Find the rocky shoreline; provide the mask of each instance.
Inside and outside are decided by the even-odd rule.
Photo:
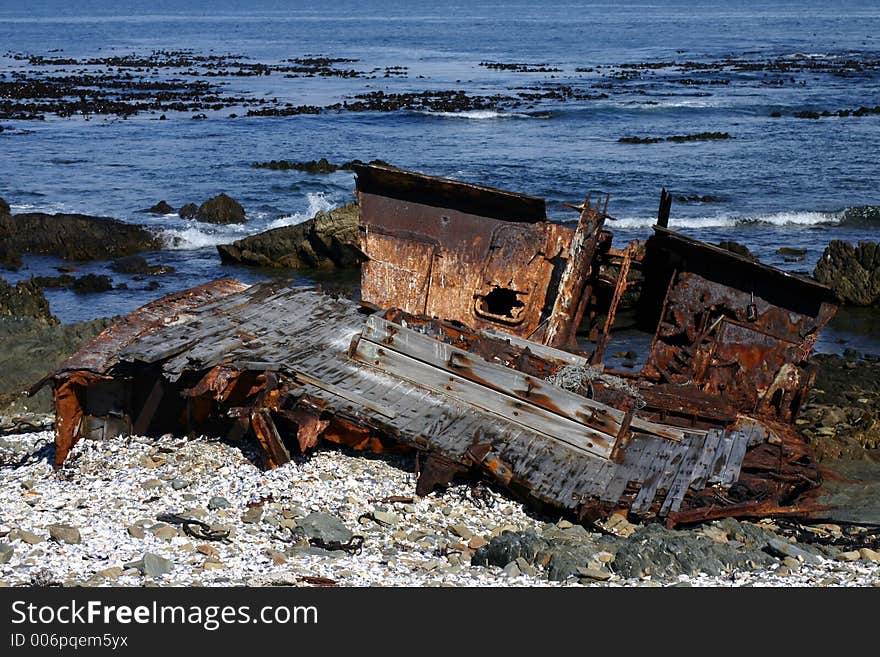
[[[266,473],[255,467],[249,445],[235,446],[208,440],[122,438],[103,442],[83,441],[69,467],[57,473],[51,469],[51,432],[7,436],[0,441],[3,477],[0,490],[5,515],[0,523],[0,583],[10,586],[228,586],[232,585],[317,586],[863,586],[880,585],[880,553],[858,545],[857,536],[844,548],[795,542],[775,523],[725,520],[682,531],[665,530],[661,525],[632,526],[623,517],[592,531],[564,520],[536,516],[498,493],[461,484],[423,498],[411,498],[415,483],[414,462],[404,457],[371,458],[336,450],[324,450]],[[842,537],[851,528],[826,525],[817,531]]]

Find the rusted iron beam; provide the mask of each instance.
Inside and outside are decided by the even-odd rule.
[[[632,261],[633,253],[637,247],[638,243],[632,243],[623,251],[615,288],[610,305],[607,311],[602,333],[597,345],[591,357],[591,362],[594,364],[602,362],[615,320],[618,307],[622,297],[628,286],[627,279]]]
[[[573,238],[570,245],[567,264],[562,276],[554,305],[547,322],[547,327],[542,342],[550,346],[577,350],[576,333],[585,309],[590,287],[589,279],[594,267],[594,259],[602,228],[605,220],[609,197],[606,197],[604,209],[600,208],[601,200],[593,207],[587,197]]]

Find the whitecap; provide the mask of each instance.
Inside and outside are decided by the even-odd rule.
[[[450,111],[426,111],[421,113],[428,116],[444,118],[468,119],[475,120],[499,119],[510,118],[533,118],[531,115],[522,113],[511,113],[494,110],[467,110],[458,112]]]
[[[843,212],[793,211],[785,211],[774,213],[751,215],[718,214],[713,216],[693,217],[677,217],[673,216],[670,220],[670,228],[697,228],[730,227],[753,224],[763,224],[779,226],[794,225],[808,226],[813,225],[825,225],[839,223],[843,216]],[[611,223],[609,227],[632,228],[650,227],[656,223],[656,217],[622,217]]]

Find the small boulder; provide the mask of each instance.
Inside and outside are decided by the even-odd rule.
[[[199,211],[199,206],[193,203],[188,203],[181,207],[178,211],[178,217],[185,219],[194,219]]]
[[[74,281],[72,287],[74,292],[82,294],[87,294],[105,292],[113,289],[112,279],[108,275],[85,274]]]
[[[138,570],[144,575],[148,577],[158,577],[170,573],[174,566],[174,562],[153,553],[146,552],[140,560],[124,564],[124,568],[133,568]]]
[[[175,209],[171,206],[164,200],[161,201],[149,208],[144,211],[148,213],[163,215],[175,213]]]
[[[11,210],[9,204],[2,198],[0,198],[0,216],[7,215],[11,215]]]
[[[111,270],[118,273],[133,275],[159,275],[173,272],[174,268],[169,266],[159,265],[150,265],[144,257],[137,255],[132,255],[115,260],[110,266]]]
[[[3,542],[0,546],[0,564],[4,564],[9,562],[14,554],[14,550],[13,546]]]
[[[223,192],[215,197],[203,203],[199,208],[194,218],[197,221],[208,223],[219,224],[242,223],[245,221],[245,212],[243,206]]]
[[[723,241],[718,244],[718,246],[723,249],[729,251],[737,255],[753,260],[757,260],[757,259],[746,246],[743,245],[734,241]]]
[[[208,509],[213,510],[229,508],[231,507],[231,503],[225,498],[220,496],[214,496],[209,499],[208,505]]]
[[[342,543],[346,543],[352,539],[353,534],[340,519],[330,514],[317,512],[312,512],[297,522],[299,526],[308,538],[318,540],[326,544],[335,542]]]
[[[55,541],[70,544],[81,544],[81,536],[79,530],[75,527],[63,524],[53,524],[48,527],[50,538]]]

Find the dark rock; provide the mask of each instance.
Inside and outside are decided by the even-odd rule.
[[[614,569],[622,576],[628,578],[641,577],[649,575],[655,578],[675,578],[682,574],[692,576],[702,573],[716,576],[734,569],[755,566],[766,566],[774,562],[773,558],[762,550],[768,543],[764,541],[758,546],[756,542],[750,548],[748,543],[734,544],[716,542],[706,536],[689,532],[669,530],[657,523],[641,527],[620,545],[614,560]]]
[[[162,200],[150,208],[143,211],[144,212],[163,215],[175,213],[175,209],[171,206],[164,200]]]
[[[11,210],[9,204],[0,196],[0,216],[7,216],[11,214]]]
[[[227,245],[218,245],[218,251],[223,261],[256,266],[282,268],[354,268],[366,259],[359,247],[358,223],[359,219],[357,204],[349,204],[327,212],[319,212],[311,219],[300,224],[273,229],[239,240]]]
[[[617,140],[621,143],[634,144],[651,144],[666,141],[666,142],[679,143],[695,141],[718,140],[732,139],[733,137],[728,132],[702,132],[698,133],[685,135],[676,135],[665,137],[623,137]]]
[[[346,543],[351,540],[353,534],[339,518],[330,514],[317,512],[313,512],[298,521],[298,526],[308,538],[318,540],[326,544],[335,542]]]
[[[478,548],[472,558],[472,565],[488,566],[492,565],[503,567],[520,557],[530,564],[534,563],[538,554],[548,549],[548,543],[532,532],[521,532],[504,531],[500,535],[493,538],[488,544]]]
[[[181,207],[178,212],[179,217],[186,219],[194,219],[198,212],[199,208],[196,204],[192,203],[188,203]]]
[[[9,562],[14,554],[14,547],[6,543],[0,543],[0,564],[4,564]]]
[[[70,289],[78,293],[96,293],[108,291],[113,289],[112,280],[109,276],[92,274],[86,274],[80,277],[75,277],[68,274],[64,274],[56,277],[34,277],[33,282],[44,288],[57,288]]]
[[[35,320],[38,324],[47,326],[59,323],[57,319],[51,313],[48,302],[38,284],[33,281],[22,281],[13,286],[0,278],[0,317],[24,318]]]
[[[242,223],[245,221],[245,212],[243,207],[236,201],[224,193],[222,193],[203,203],[199,208],[194,218],[197,221],[208,223],[219,224]]]
[[[786,247],[779,247],[774,253],[781,255],[802,256],[806,254],[808,250],[804,249]]]
[[[747,247],[734,241],[722,241],[717,245],[721,248],[752,260],[758,260]]]
[[[547,568],[547,575],[549,580],[556,581],[562,581],[578,574],[579,569],[584,565],[585,560],[575,553],[567,550],[554,550],[551,554]]]
[[[142,251],[159,249],[162,245],[161,240],[141,226],[125,223],[111,218],[72,214],[25,213],[12,216],[0,217],[0,244],[4,244],[8,253],[50,255],[73,261],[103,260],[121,257]]]
[[[817,263],[814,273],[816,280],[831,287],[835,294],[842,303],[860,306],[876,305],[880,300],[880,244],[873,242],[859,242],[855,248],[850,243],[834,239],[827,247]]]
[[[144,257],[137,255],[131,255],[116,260],[110,265],[110,269],[118,273],[138,275],[159,275],[173,272],[174,268],[169,266],[159,265],[150,265]]]
[[[260,168],[276,170],[294,170],[301,171],[312,174],[326,174],[335,172],[341,170],[352,170],[355,165],[364,163],[360,160],[356,159],[339,165],[331,163],[325,158],[303,162],[299,162],[283,160],[274,160],[267,162],[256,162],[251,165],[254,168]],[[391,166],[386,162],[377,159],[370,161],[370,164],[376,165]]]

